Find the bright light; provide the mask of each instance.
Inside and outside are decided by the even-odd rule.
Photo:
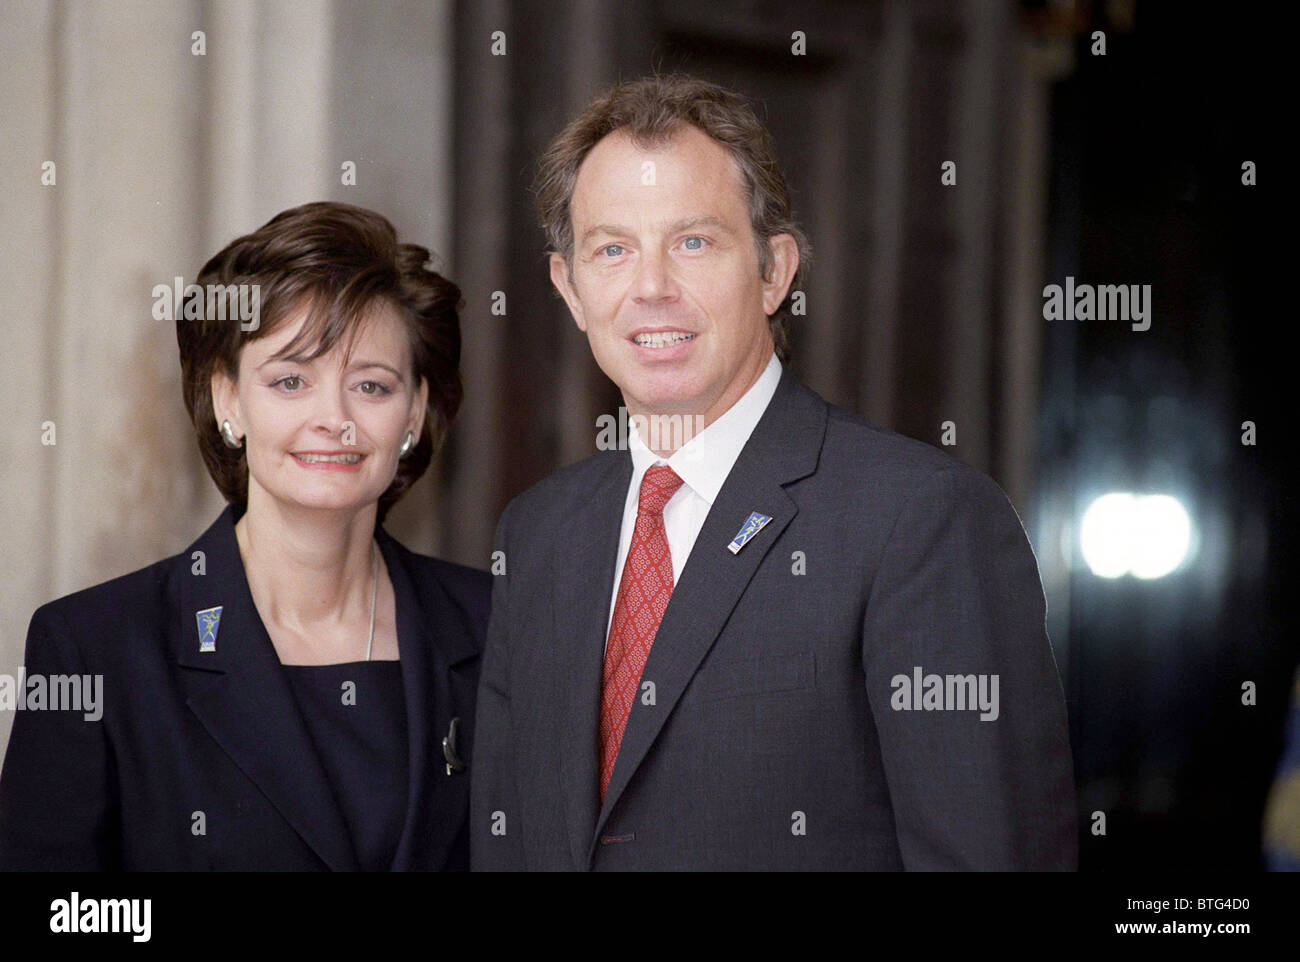
[[[1160,578],[1174,571],[1186,559],[1191,542],[1191,524],[1187,512],[1177,499],[1168,495],[1152,495],[1137,500],[1137,514],[1133,541],[1134,557],[1131,569],[1134,576],[1143,579]]]
[[[1095,576],[1114,579],[1129,573],[1140,579],[1159,579],[1177,569],[1187,557],[1191,544],[1191,524],[1187,512],[1177,499],[1168,495],[1136,495],[1121,491],[1099,496],[1085,511],[1081,522],[1080,544],[1084,559]]]
[[[1134,513],[1135,496],[1125,493],[1110,493],[1097,498],[1085,512],[1081,523],[1080,542],[1084,558],[1093,573],[1102,578],[1118,578],[1131,569],[1130,519]]]

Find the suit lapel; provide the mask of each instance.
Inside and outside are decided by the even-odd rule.
[[[782,487],[815,471],[825,432],[827,416],[825,402],[794,379],[787,368],[770,403],[737,459],[708,514],[675,587],[649,655],[642,677],[655,683],[656,705],[633,704],[604,801],[582,865],[588,868],[606,821],[698,668],[719,635],[764,557],[796,514],[798,506]],[[726,547],[754,510],[773,518],[735,555]],[[605,594],[607,608],[612,579]]]
[[[459,717],[461,727],[470,723],[468,705],[456,697],[473,689],[472,668],[478,652],[473,640],[473,630],[440,583],[432,578],[415,576],[409,552],[380,528],[376,533],[394,589],[409,741],[409,784],[407,813],[393,868],[399,871],[444,866],[460,831],[468,793],[467,772],[447,774],[443,758],[442,741],[453,717]],[[462,757],[467,746],[462,732],[459,747]]]
[[[623,509],[632,472],[631,456],[624,452],[611,459],[583,506],[572,512],[556,533],[552,583],[558,667],[560,759],[562,780],[565,790],[568,835],[575,865],[586,869],[599,807],[598,755],[599,719],[605,635],[613,587]]]
[[[343,816],[270,639],[257,612],[246,579],[235,535],[233,509],[229,507],[183,557],[191,559],[201,550],[206,571],[201,575],[182,569],[173,614],[173,638],[187,693],[187,704],[221,748],[258,787],[294,829],[332,870],[355,871],[359,866]],[[215,652],[200,652],[196,612],[222,606]]]

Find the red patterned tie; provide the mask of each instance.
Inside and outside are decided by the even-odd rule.
[[[640,488],[638,512],[617,595],[604,662],[600,731],[601,752],[600,795],[602,803],[613,771],[624,731],[650,649],[673,590],[673,567],[662,514],[664,507],[684,482],[666,465],[654,465],[647,470]]]

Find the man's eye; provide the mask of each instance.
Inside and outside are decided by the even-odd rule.
[[[688,250],[695,251],[702,250],[707,242],[704,238],[694,235],[686,238],[683,242],[684,247]]]
[[[621,245],[615,244],[610,244],[602,248],[599,253],[604,254],[609,257],[616,257],[621,256],[624,251]]]
[[[273,386],[277,386],[287,391],[292,392],[297,391],[301,386],[301,376],[291,375],[279,379],[273,383]]]

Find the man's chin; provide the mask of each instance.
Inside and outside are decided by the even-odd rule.
[[[698,394],[684,378],[679,378],[676,383],[665,384],[662,379],[657,378],[651,383],[642,382],[631,385],[631,391],[624,387],[622,394],[628,407],[647,414],[686,414],[696,411],[700,403]]]

